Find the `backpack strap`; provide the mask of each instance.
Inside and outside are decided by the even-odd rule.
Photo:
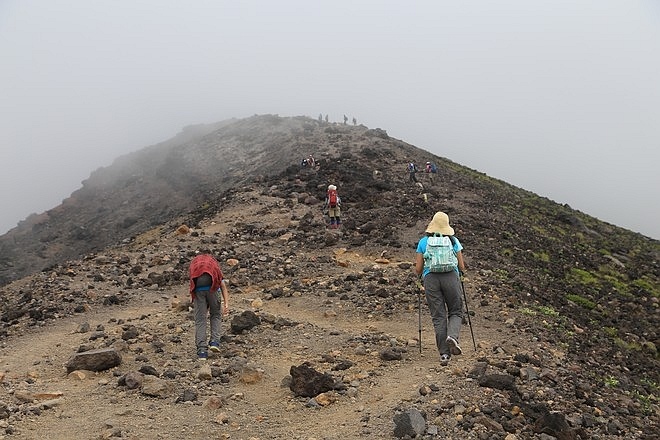
[[[452,250],[453,250],[456,244],[456,243],[455,239],[456,240],[454,236],[447,236],[449,237],[452,244]],[[458,254],[455,252],[454,250],[454,254]]]

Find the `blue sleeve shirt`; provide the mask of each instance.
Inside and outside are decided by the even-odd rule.
[[[416,252],[423,254],[425,253],[428,239],[428,236],[423,236],[419,241],[417,247]],[[456,254],[462,250],[463,248],[459,240],[453,235],[453,249]],[[425,266],[422,273],[422,277],[425,277],[429,272],[429,268]],[[457,272],[459,271],[458,267],[454,270]]]

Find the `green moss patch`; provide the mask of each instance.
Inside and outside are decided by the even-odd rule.
[[[573,294],[569,294],[565,296],[567,297],[567,299],[572,302],[590,310],[594,309],[596,307],[596,303],[590,300],[579,295]]]
[[[642,277],[631,282],[631,286],[632,285],[638,288],[647,292],[656,298],[660,296],[660,289],[657,283],[654,283],[646,277]]]
[[[568,275],[568,280],[574,283],[585,286],[597,287],[600,285],[598,277],[594,274],[588,271],[576,268],[572,268]]]
[[[538,261],[545,262],[550,262],[550,255],[545,252],[537,252],[539,253],[534,252],[533,255]]]

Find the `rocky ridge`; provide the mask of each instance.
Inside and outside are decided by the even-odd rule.
[[[389,438],[393,436],[429,438],[655,438],[658,432],[657,277],[657,242],[604,223],[388,137],[382,130],[307,122],[312,129],[300,131],[317,140],[319,168],[301,170],[294,159],[272,174],[252,173],[228,190],[208,189],[197,206],[167,222],[129,237],[125,242],[46,269],[2,287],[2,386],[0,422],[8,438],[32,438],[48,432],[51,438],[102,438],[206,438],[210,431],[222,438]],[[411,270],[414,245],[434,211],[448,211],[466,249],[469,271],[465,285],[478,347],[474,350],[467,325],[461,334],[464,353],[445,368],[439,366],[427,309],[422,302],[422,351],[417,344],[417,286]],[[187,263],[202,248],[219,255],[231,286],[233,305],[222,352],[203,368],[193,359],[191,319],[185,293]],[[64,368],[76,352],[110,349],[122,356],[121,364],[93,373]],[[319,203],[328,182],[338,184],[344,203],[344,225],[339,231],[326,230]],[[304,367],[331,376],[333,386],[314,396],[294,392],[292,372]],[[404,166],[407,159],[438,161],[441,170],[436,183],[408,184]],[[247,315],[254,319],[248,327],[238,325]],[[289,132],[290,144],[301,141]]]

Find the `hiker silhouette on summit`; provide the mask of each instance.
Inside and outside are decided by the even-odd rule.
[[[426,229],[425,234],[418,242],[415,257],[415,273],[421,277],[429,310],[431,315],[434,328],[437,349],[440,355],[440,365],[447,365],[452,355],[459,355],[463,353],[459,343],[459,337],[463,316],[462,282],[460,278],[465,271],[465,265],[462,252],[463,247],[458,239],[454,237],[454,229],[450,226],[448,215],[443,212],[436,212]]]

